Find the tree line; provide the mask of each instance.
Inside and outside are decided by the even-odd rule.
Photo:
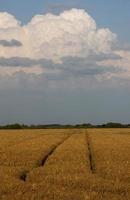
[[[95,125],[88,123],[81,124],[71,125],[66,125],[56,124],[40,125],[32,125],[18,124],[19,123],[12,124],[2,125],[1,124],[0,129],[58,129],[62,128],[60,129],[65,128],[130,128],[130,124],[126,124],[116,123],[110,122],[108,123],[107,123],[99,125]]]

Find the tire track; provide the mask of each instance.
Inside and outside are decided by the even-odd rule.
[[[89,160],[89,164],[91,173],[94,174],[96,173],[96,168],[94,160],[94,155],[93,151],[92,142],[88,132],[86,130],[86,139],[88,151],[89,156],[88,154]]]
[[[52,145],[50,148],[45,154],[42,160],[40,160],[35,168],[42,167],[44,167],[45,164],[49,158],[59,146],[63,144],[66,140],[72,136],[74,134],[72,134],[68,136],[63,139],[55,145]],[[20,180],[24,181],[25,183],[27,180],[27,178],[30,172],[31,171],[23,171],[20,176]]]

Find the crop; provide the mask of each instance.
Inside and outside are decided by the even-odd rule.
[[[30,130],[0,131],[0,199],[5,200],[111,200],[130,200],[130,129],[56,129],[48,130]]]

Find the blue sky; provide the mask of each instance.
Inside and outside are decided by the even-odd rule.
[[[16,0],[0,0],[0,108],[1,112],[0,117],[0,124],[17,122],[22,123],[41,123],[45,124],[52,123],[83,123],[87,122],[94,123],[117,122],[130,123],[130,93],[129,91],[130,83],[130,1],[128,0],[68,0],[64,1],[56,0],[24,0],[20,1]],[[51,17],[46,15],[48,13],[52,13]],[[22,23],[20,26],[18,19]],[[57,20],[54,16],[57,15]],[[7,12],[7,14],[2,13]]]

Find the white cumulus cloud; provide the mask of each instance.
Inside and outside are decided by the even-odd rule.
[[[0,12],[0,27],[1,29],[18,28],[16,27],[20,26],[20,22],[12,15],[6,12]]]
[[[129,71],[129,51],[118,51],[112,48],[117,40],[117,35],[108,28],[106,27],[98,28],[96,22],[85,10],[79,9],[72,9],[64,11],[58,15],[49,13],[47,14],[35,15],[28,24],[22,25],[15,17],[8,13],[4,12],[0,12],[0,39],[1,43],[0,48],[0,76],[11,76],[16,73],[21,72],[28,74],[36,74],[34,75],[44,74],[44,78],[49,80],[54,79],[54,81],[65,79],[68,78],[75,80],[80,78],[86,82],[89,76],[93,76],[97,79],[103,80],[118,77],[128,77]],[[14,41],[18,41],[19,45],[14,45]]]
[[[107,28],[98,29],[95,21],[86,11],[78,9],[71,9],[62,13],[58,15],[51,14],[39,15],[34,16],[30,22],[24,26],[20,25],[20,22],[13,16],[7,13],[0,13],[0,40],[10,40],[15,39],[21,42],[24,45],[20,48],[15,48],[15,47],[11,49],[6,47],[7,48],[0,47],[0,55],[4,57],[19,56],[23,57],[24,56],[34,58],[46,58],[54,60],[54,61],[61,60],[62,57],[72,56],[85,57],[89,55],[92,52],[96,54],[105,53],[109,53],[111,50],[111,46],[113,42],[114,42],[116,38],[116,34],[113,33]]]

